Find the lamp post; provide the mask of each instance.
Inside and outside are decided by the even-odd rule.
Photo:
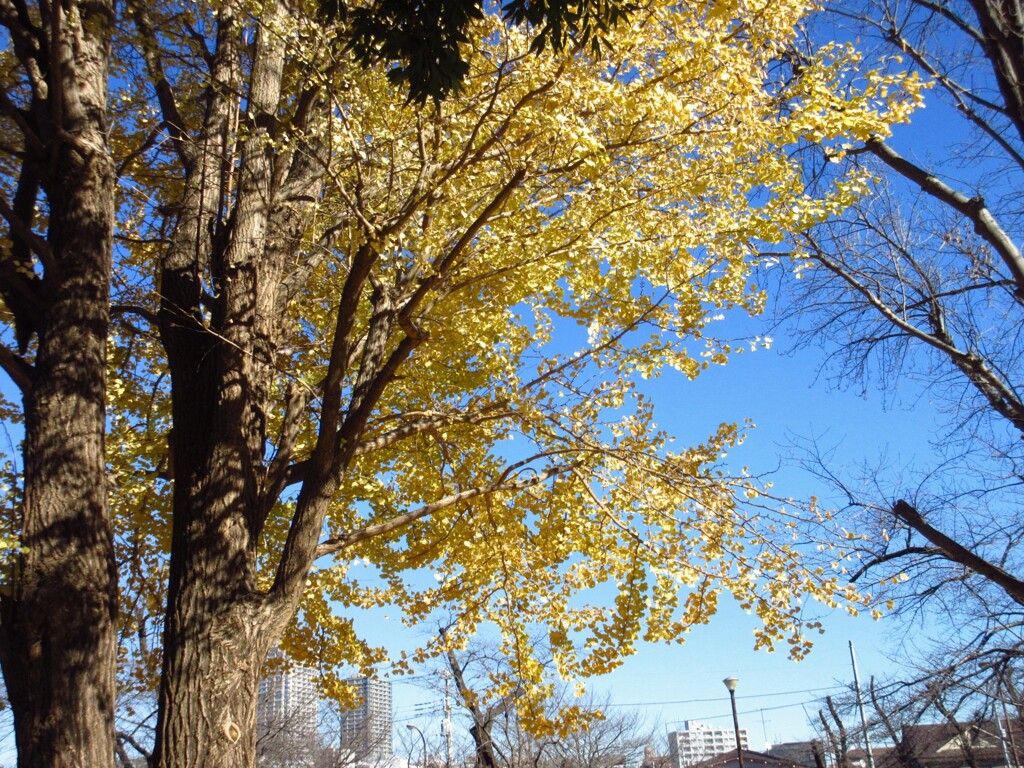
[[[744,761],[742,751],[740,732],[739,728],[735,692],[738,682],[738,677],[731,676],[724,679],[723,682],[729,692],[730,697],[737,753],[739,768],[744,768]]]
[[[422,743],[423,751],[423,768],[427,768],[428,758],[426,740],[422,730],[413,724],[406,724],[407,729],[415,731],[418,733]]]

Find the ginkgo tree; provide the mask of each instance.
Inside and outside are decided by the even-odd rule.
[[[805,141],[866,140],[906,117],[917,99],[917,81],[864,68],[850,48],[833,44],[793,69],[783,59],[807,7],[802,2],[645,2],[607,33],[608,59],[584,47],[538,51],[527,34],[488,14],[469,22],[460,52],[468,67],[458,96],[421,105],[345,47],[314,4],[286,0],[2,6],[14,46],[3,68],[4,341],[0,363],[24,396],[23,470],[6,508],[6,534],[22,546],[5,574],[0,649],[23,765],[111,764],[115,653],[123,686],[156,689],[159,710],[152,764],[159,766],[244,766],[253,762],[256,689],[263,660],[276,643],[329,669],[380,660],[353,631],[351,608],[397,605],[413,623],[441,609],[458,618],[445,636],[457,645],[485,623],[498,629],[521,690],[520,719],[538,730],[560,726],[540,716],[546,688],[527,623],[544,625],[559,674],[573,679],[611,670],[640,640],[676,640],[711,617],[723,589],[761,618],[760,647],[783,641],[802,654],[801,602],[857,599],[832,574],[804,567],[797,551],[742,504],[760,493],[752,480],[726,475],[716,462],[743,435],[728,423],[694,447],[674,448],[636,385],[670,368],[692,377],[736,351],[714,339],[707,324],[722,308],[760,309],[764,295],[748,278],[755,243],[776,242],[844,208],[870,185],[855,172],[812,196],[792,154]],[[427,646],[398,666],[440,650]]]

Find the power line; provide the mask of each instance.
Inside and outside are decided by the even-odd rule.
[[[718,703],[722,702],[722,697],[707,698],[684,700],[660,701],[625,703],[610,703],[603,706],[626,707],[639,707],[710,703]],[[846,686],[839,685],[834,686],[783,692],[751,695],[737,696],[737,700],[746,700],[762,698],[775,698],[782,696],[824,692],[829,691],[846,690]],[[761,711],[761,707],[752,711]],[[763,708],[767,709],[774,709],[779,707]],[[788,706],[798,706],[796,705],[784,705]]]

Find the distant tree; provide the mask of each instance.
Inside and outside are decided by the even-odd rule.
[[[658,726],[647,721],[639,711],[622,708],[614,704],[610,696],[606,695],[602,697],[590,695],[581,704],[585,709],[600,712],[601,716],[588,720],[585,726],[574,730],[556,742],[553,749],[556,765],[562,768],[608,768],[638,765],[642,762],[646,748],[653,744],[658,737],[660,730]]]
[[[314,684],[314,670],[301,668],[286,662],[280,654],[274,653],[261,681],[257,712],[256,749],[256,765],[260,768],[312,768],[314,749],[321,734],[321,713],[319,693]]]
[[[312,745],[312,768],[387,768],[393,764],[392,757],[385,756],[384,741],[386,737],[384,733],[367,731],[363,738],[346,738],[345,719],[350,709],[344,704],[331,700],[325,700],[321,702],[320,717],[316,738]],[[418,740],[414,745],[420,749]],[[417,761],[410,759],[410,765]]]
[[[502,694],[495,700],[490,700],[475,688],[480,682],[470,678],[472,666],[479,666],[482,657],[486,658],[491,667],[500,657],[494,648],[487,657],[477,643],[472,648],[462,653],[449,649],[445,652],[445,659],[459,702],[469,717],[469,734],[474,745],[475,763],[478,768],[498,768],[508,762],[499,755],[499,748],[494,739],[494,730],[499,718],[507,718],[515,709],[515,700],[522,692],[517,688]]]
[[[886,750],[883,763],[901,768],[920,768],[926,755],[956,738],[965,765],[976,766],[983,757],[990,761],[995,750],[1000,761],[1017,753],[1022,710],[1020,694],[1007,679],[993,678],[991,668],[974,664],[940,670],[934,660],[922,659],[918,667],[881,682],[871,677],[863,693],[867,712],[868,728],[872,746]],[[819,712],[821,731],[837,765],[849,764],[851,750],[860,750],[863,743],[863,727],[853,691],[846,695],[826,698]],[[988,755],[979,752],[984,748]]]
[[[832,697],[825,697],[826,708],[818,711],[820,725],[832,757],[835,768],[849,768],[849,752],[851,747],[845,722],[841,716]]]
[[[609,696],[599,697],[589,693],[577,698],[565,686],[553,681],[549,698],[542,703],[552,727],[549,732],[537,734],[522,726],[517,715],[517,688],[510,694],[495,694],[492,682],[509,674],[503,655],[495,648],[476,640],[463,651],[450,650],[445,656],[448,668],[454,680],[459,708],[466,714],[476,753],[476,765],[497,768],[521,768],[543,766],[551,768],[608,768],[618,764],[639,765],[657,736],[658,728],[645,721],[639,712],[616,708]],[[554,676],[553,664],[547,664],[549,676]],[[567,712],[573,712],[571,719],[564,716]]]

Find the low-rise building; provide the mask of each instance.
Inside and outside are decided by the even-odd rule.
[[[800,768],[795,763],[763,753],[742,749],[743,768]],[[729,751],[693,764],[690,768],[741,768],[737,750],[735,748]]]

